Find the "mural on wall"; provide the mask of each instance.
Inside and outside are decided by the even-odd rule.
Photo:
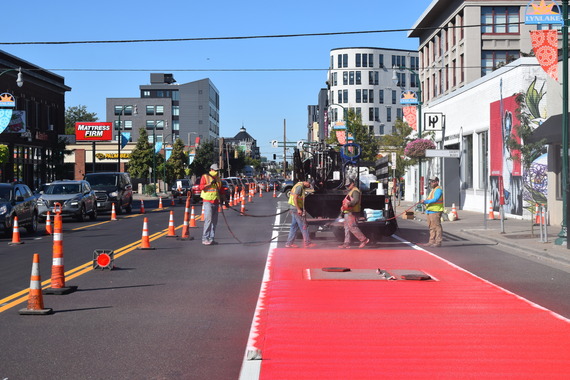
[[[536,83],[536,77],[520,98],[525,104],[517,104],[517,94],[503,99],[501,92],[501,100],[490,104],[490,174],[491,194],[494,210],[498,211],[500,203],[500,187],[503,187],[505,213],[517,215],[522,215],[524,208],[534,207],[535,202],[543,204],[546,198],[547,184],[547,170],[545,156],[538,157],[523,174],[522,156],[519,150],[510,149],[506,143],[507,139],[513,139],[520,144],[520,137],[515,133],[520,124],[519,117],[530,123],[532,128],[537,128],[546,117],[544,109],[540,104],[545,94],[542,89],[538,92],[535,87]],[[517,111],[521,113],[517,118]]]

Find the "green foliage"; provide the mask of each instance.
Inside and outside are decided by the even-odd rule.
[[[172,153],[167,165],[167,172],[169,167],[172,177],[169,179],[174,180],[186,177],[186,169],[188,161],[188,157],[184,151],[185,145],[179,137],[174,143]]]
[[[200,144],[200,145],[196,150],[196,154],[194,160],[190,166],[191,173],[197,176],[203,175],[208,172],[211,165],[218,162],[217,158],[214,153],[214,146],[212,142],[208,141]]]
[[[397,157],[396,168],[396,177],[402,177],[406,173],[407,167],[417,164],[417,159],[408,159],[404,158],[404,150],[407,144],[414,139],[409,137],[413,131],[411,127],[400,119],[397,119],[394,125],[394,130],[392,134],[388,135],[382,135],[379,139],[380,150],[384,152],[396,152]]]
[[[145,128],[140,128],[139,132],[140,134],[136,145],[131,154],[129,162],[128,171],[132,178],[149,178],[149,168],[152,168],[153,158],[153,150],[148,140],[148,135]]]
[[[65,134],[71,135],[75,135],[75,122],[94,122],[98,121],[97,113],[91,113],[87,111],[87,107],[83,105],[77,105],[79,106],[68,107],[65,113]]]
[[[368,127],[363,125],[361,120],[361,116],[356,114],[353,110],[349,109],[347,117],[347,131],[351,133],[354,139],[354,143],[361,145],[361,154],[360,159],[364,161],[373,161],[376,159],[379,149],[378,139],[369,131]],[[326,142],[330,145],[339,145],[336,135],[333,130]]]
[[[7,145],[0,144],[0,164],[2,164],[8,162],[9,148]]]
[[[64,157],[72,153],[71,150],[66,149],[67,139],[60,137],[55,144],[52,145],[52,155],[48,159],[48,165],[54,168],[55,179],[63,179],[65,174]]]

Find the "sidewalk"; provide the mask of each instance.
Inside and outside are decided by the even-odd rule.
[[[531,221],[508,218],[504,221],[504,233],[501,233],[501,220],[486,220],[486,230],[483,214],[477,212],[458,210],[459,220],[453,221],[446,221],[442,223],[443,229],[446,233],[468,235],[497,243],[506,251],[513,254],[526,257],[562,269],[570,270],[570,250],[564,245],[560,246],[554,244],[561,227],[552,225],[548,226],[548,243],[540,242],[540,233],[539,226],[532,226]],[[396,210],[396,216],[413,206],[413,202],[402,201]],[[416,211],[414,220],[409,221],[426,225],[426,215]],[[534,227],[534,234],[531,232]]]

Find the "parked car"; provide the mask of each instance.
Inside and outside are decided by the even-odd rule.
[[[201,176],[197,177],[195,182],[192,187],[191,194],[191,199],[192,203],[198,203],[201,201],[201,197],[200,196],[201,192],[199,188],[200,183],[201,179]]]
[[[222,182],[225,182],[225,186],[227,187],[226,194],[229,198],[230,194],[232,196],[234,196],[236,188],[236,186],[229,180],[225,178],[222,178]]]
[[[281,182],[277,180],[273,179],[269,181],[269,190],[272,191],[279,191],[281,187]]]
[[[45,219],[48,211],[55,213],[54,207],[58,202],[61,207],[60,211],[62,216],[69,216],[73,217],[79,221],[84,221],[88,214],[91,220],[96,220],[97,216],[97,202],[95,193],[88,182],[84,180],[65,180],[61,181],[54,181],[44,190],[37,200],[38,215],[41,219]]]
[[[281,191],[288,197],[290,196],[290,192],[295,183],[294,182],[290,180],[287,180],[282,183]]]
[[[26,228],[28,232],[33,233],[37,231],[38,223],[38,212],[36,203],[36,199],[27,185],[18,183],[0,183],[0,229],[2,229],[5,235],[11,234],[13,229],[14,217],[18,216],[18,225]]]
[[[97,197],[97,211],[111,211],[114,203],[117,214],[122,214],[123,209],[129,214],[132,210],[133,197],[132,184],[128,173],[118,172],[103,172],[99,173],[87,173],[84,179],[89,182]]]
[[[189,190],[190,191],[191,191],[192,185],[191,186],[191,181],[188,179],[177,179],[171,189],[172,195],[176,197],[177,196],[185,196]]]

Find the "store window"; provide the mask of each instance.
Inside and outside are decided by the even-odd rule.
[[[481,31],[485,34],[518,34],[520,29],[519,25],[520,25],[519,7],[481,7]]]

